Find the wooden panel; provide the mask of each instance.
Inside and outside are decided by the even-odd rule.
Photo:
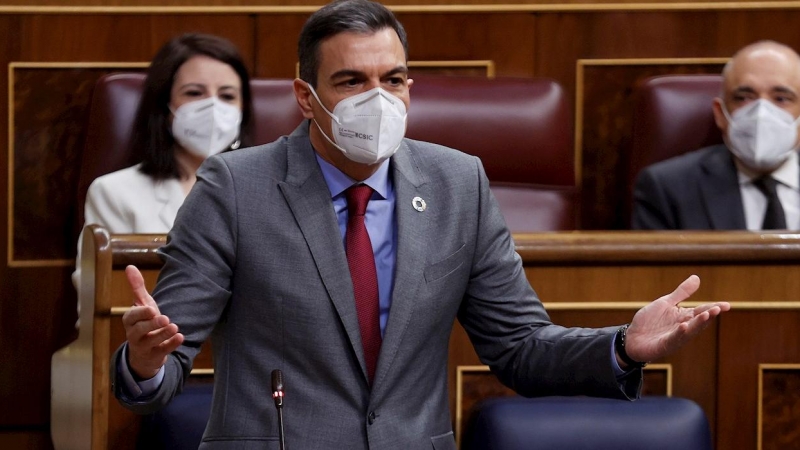
[[[486,15],[464,14],[413,14],[399,13],[398,17],[406,28],[409,42],[409,59],[416,61],[457,60],[490,60],[495,63],[497,76],[531,77],[535,75],[533,45],[536,26],[534,15],[518,14],[494,14]],[[516,45],[507,45],[512,41]],[[413,103],[413,86],[411,93]]]
[[[534,56],[533,52],[534,16],[523,14],[492,14],[488,15],[460,14],[425,14],[401,13],[397,16],[407,31],[409,42],[409,58],[413,61],[489,60],[494,62],[496,76],[534,77]],[[258,77],[296,77],[297,55],[296,51],[297,39],[307,15],[262,15],[257,18],[258,47],[256,72]],[[436,72],[455,75],[486,76],[482,71],[466,71],[462,68],[453,68],[448,71],[439,70]],[[518,42],[520,46],[507,46],[506,42]],[[281,30],[281,34],[274,31]]]
[[[717,448],[756,448],[757,442],[758,386],[759,364],[800,364],[800,310],[738,312],[734,309],[721,319],[719,329],[719,357],[717,390],[723,395],[718,395],[717,414]],[[797,418],[796,413],[764,414],[762,429],[771,431],[764,442],[777,443],[788,436],[778,431],[786,429],[783,421],[791,417]],[[779,398],[781,403],[790,400],[797,393],[788,393],[789,397]],[[795,448],[792,446],[779,446],[771,448]],[[774,398],[776,393],[771,391],[766,393]],[[793,426],[794,433],[799,428],[796,422]],[[788,394],[782,391],[781,396]]]
[[[77,235],[74,231],[76,187],[80,168],[80,158],[85,140],[85,131],[91,94],[97,79],[115,69],[81,68],[78,63],[71,69],[68,65],[47,67],[14,66],[10,69],[13,79],[13,172],[12,213],[9,260],[12,265],[40,265],[57,264],[74,266]],[[134,71],[139,69],[124,69]]]
[[[136,14],[120,15],[40,15],[22,16],[21,32],[25,39],[21,41],[20,61],[149,61],[159,48],[172,37],[189,32],[204,32],[222,36],[230,40],[238,47],[250,69],[254,68],[254,19],[246,15],[191,14],[187,15],[140,15]]]
[[[790,365],[770,365],[762,366],[760,374],[759,411],[759,448],[765,450],[776,450],[796,447],[800,442],[800,364],[792,364]]]

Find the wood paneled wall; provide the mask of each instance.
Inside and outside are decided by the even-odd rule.
[[[240,48],[255,77],[294,77],[297,32],[318,0],[294,0],[268,3],[258,0],[174,0],[166,10],[153,0],[12,0],[0,7],[0,63],[8,70],[0,70],[0,114],[0,171],[9,180],[0,187],[0,208],[7,213],[7,221],[0,221],[0,253],[8,256],[0,268],[0,393],[5,405],[0,411],[0,447],[22,443],[29,448],[48,448],[50,355],[74,338],[75,294],[70,282],[75,234],[75,183],[82,146],[88,97],[93,79],[121,63],[147,62],[164,41],[179,33],[198,30],[228,37]],[[588,229],[625,229],[625,176],[629,152],[632,88],[637,79],[654,74],[686,72],[718,72],[722,59],[749,42],[770,38],[800,48],[796,25],[800,16],[800,2],[750,2],[746,5],[723,1],[642,3],[630,0],[508,1],[503,8],[480,0],[420,2],[401,0],[392,2],[409,34],[412,61],[492,60],[496,76],[549,77],[563,84],[575,105],[576,149],[582,157],[577,172],[583,188],[582,225]]]

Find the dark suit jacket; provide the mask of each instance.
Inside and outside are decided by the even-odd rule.
[[[725,145],[718,144],[663,161],[647,167],[638,176],[635,184],[632,223],[633,229],[669,230],[742,230],[747,229],[736,167],[731,154]]]
[[[142,414],[158,409],[180,391],[201,344],[210,334],[214,353],[214,399],[201,449],[278,448],[277,415],[270,394],[270,371],[282,369],[287,390],[284,411],[287,447],[298,449],[455,449],[449,411],[447,373],[448,343],[454,319],[458,316],[480,355],[504,383],[524,395],[583,394],[623,398],[637,396],[641,380],[640,370],[620,385],[612,369],[613,328],[596,329],[564,328],[552,324],[529,284],[479,159],[444,147],[406,139],[392,159],[390,171],[396,192],[397,266],[391,309],[372,387],[368,384],[349,269],[330,195],[314,155],[305,122],[294,133],[271,144],[210,157],[197,173],[197,182],[180,211],[163,252],[165,264],[153,295],[163,313],[179,326],[187,339],[168,359],[164,380],[157,393],[146,399],[129,399],[117,383],[114,394],[129,408]],[[428,207],[422,212],[413,209],[412,198],[423,197]]]

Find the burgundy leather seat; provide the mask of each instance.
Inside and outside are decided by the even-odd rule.
[[[578,202],[571,128],[567,102],[563,91],[557,83],[546,79],[495,79],[425,76],[416,78],[412,90],[407,137],[443,144],[480,157],[510,228],[514,232],[574,229],[577,223]],[[137,163],[137,155],[130,154],[127,144],[144,78],[144,74],[118,73],[99,79],[93,94],[85,148],[82,158],[78,190],[79,224],[83,224],[83,207],[88,186],[96,177]],[[267,143],[291,132],[302,120],[289,79],[252,79],[255,143]]]
[[[713,99],[720,95],[722,87],[722,75],[666,75],[646,79],[636,87],[633,127],[633,136],[629,169],[627,175],[628,199],[632,199],[632,189],[635,178],[640,171],[647,166],[660,161],[711,145],[722,143],[722,136],[714,121],[712,106]]]
[[[464,77],[424,76],[415,78],[411,93],[407,135],[411,138],[441,144],[480,157],[509,227],[513,232],[567,230],[577,228],[578,196],[576,181],[573,137],[568,104],[563,89],[554,81],[542,78],[526,79],[504,78],[491,79]]]

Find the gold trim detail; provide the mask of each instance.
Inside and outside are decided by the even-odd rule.
[[[490,368],[485,365],[460,365],[456,367],[456,415],[455,420],[456,448],[461,448],[461,435],[462,431],[461,426],[462,419],[463,387],[463,377],[465,373],[470,372],[478,373],[481,372],[490,372]]]
[[[409,61],[408,64],[409,68],[413,68],[418,67],[423,68],[427,68],[431,67],[436,68],[463,68],[467,67],[480,68],[485,68],[487,78],[491,79],[495,78],[496,68],[493,60],[433,60],[427,61]]]
[[[725,2],[689,2],[667,3],[646,2],[638,3],[578,3],[574,4],[552,3],[538,4],[420,5],[386,5],[395,13],[502,13],[517,12],[526,13],[595,12],[641,11],[645,12],[664,11],[718,11],[731,10],[735,11],[748,10],[788,10],[800,8],[800,1],[758,1],[740,2],[729,1]],[[180,14],[310,14],[323,5],[316,6],[0,6],[0,14]]]
[[[213,376],[214,374],[214,369],[212,368],[193,368],[190,373],[191,376]]]
[[[757,412],[757,450],[762,450],[763,430],[763,402],[764,398],[763,391],[763,381],[764,371],[772,370],[800,371],[800,364],[758,364],[758,389]]]
[[[582,154],[583,115],[584,95],[584,67],[589,66],[625,66],[648,65],[678,65],[725,64],[730,58],[714,58],[641,58],[619,59],[577,59],[576,64],[575,111],[574,150],[576,184],[580,192],[582,185],[581,180]]]
[[[64,69],[87,68],[126,69],[148,67],[149,62],[9,62],[8,67],[8,190],[7,198],[8,202],[7,221],[7,263],[8,267],[19,268],[50,267],[68,267],[75,264],[74,259],[14,260],[14,223],[13,219],[14,209],[14,91],[15,78],[14,74],[16,69]]]
[[[668,363],[659,363],[657,364],[649,364],[642,369],[646,372],[649,371],[666,371],[666,397],[672,397],[673,393],[673,368],[672,364]]]
[[[551,311],[581,311],[604,310],[638,310],[650,302],[544,302],[543,304],[546,310]],[[800,302],[729,302],[731,306],[731,310],[800,310]],[[132,307],[112,307],[110,310],[110,315],[115,316],[121,316]],[[706,302],[682,302],[681,307],[693,308]],[[660,367],[657,364],[651,366]]]

